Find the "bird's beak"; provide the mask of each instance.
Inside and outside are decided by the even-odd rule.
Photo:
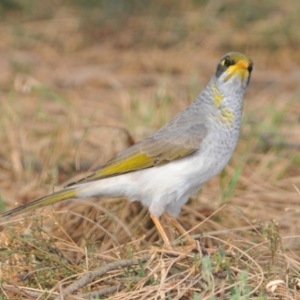
[[[240,77],[243,82],[245,78],[249,78],[250,72],[250,68],[249,68],[251,63],[250,61],[241,59],[235,64],[229,67],[227,71],[225,72],[228,72],[228,76],[225,79],[225,81],[228,81],[233,75],[237,75],[240,76]]]

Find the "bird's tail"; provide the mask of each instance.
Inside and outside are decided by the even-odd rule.
[[[4,217],[17,215],[34,209],[39,208],[55,203],[62,201],[67,199],[76,197],[75,187],[71,189],[64,189],[62,190],[49,195],[41,198],[34,201],[18,207],[9,211],[5,212],[4,214],[0,215],[0,218]]]

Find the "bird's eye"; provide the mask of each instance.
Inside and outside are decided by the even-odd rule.
[[[228,67],[234,64],[234,62],[231,58],[227,57],[222,61],[223,66]]]

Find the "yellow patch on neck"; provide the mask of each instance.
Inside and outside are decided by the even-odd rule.
[[[231,110],[226,107],[222,108],[221,109],[220,119],[229,127],[232,127],[233,125],[234,119],[233,121],[234,117],[234,113]]]
[[[213,99],[214,103],[217,108],[219,108],[223,99],[223,96],[222,95],[218,90],[215,84],[212,85]]]
[[[213,98],[214,104],[216,108],[220,109],[220,113],[219,116],[222,122],[224,122],[228,127],[232,127],[233,126],[234,118],[234,114],[230,109],[226,107],[222,107],[223,96],[218,90],[215,84],[212,85]]]

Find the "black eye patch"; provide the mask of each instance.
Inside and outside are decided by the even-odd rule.
[[[253,68],[253,65],[251,63],[248,68],[249,73],[251,73]]]
[[[217,67],[216,76],[217,77],[218,77],[230,66],[235,64],[235,61],[231,58],[228,56],[226,56],[226,57],[222,59],[219,63]]]
[[[222,65],[226,67],[228,67],[232,65],[234,65],[235,61],[234,63],[234,60],[229,57],[227,57],[222,61]]]

